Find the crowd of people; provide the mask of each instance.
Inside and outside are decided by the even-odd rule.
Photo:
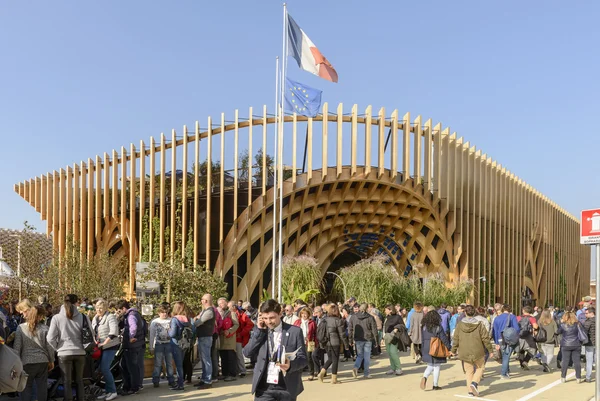
[[[23,401],[46,401],[48,373],[58,366],[64,387],[64,399],[70,401],[86,393],[84,375],[92,354],[97,360],[94,374],[101,376],[104,392],[96,399],[110,401],[118,397],[138,394],[143,388],[145,354],[149,353],[154,359],[152,385],[158,388],[165,379],[171,391],[182,391],[191,384],[194,367],[198,360],[201,364],[201,375],[194,387],[207,390],[220,381],[231,382],[248,374],[247,366],[254,368],[252,392],[260,400],[296,399],[303,389],[303,379],[324,383],[329,374],[331,384],[340,384],[340,361],[354,361],[349,375],[363,379],[371,378],[371,359],[381,354],[384,345],[389,361],[388,375],[403,376],[400,353],[410,352],[416,364],[426,365],[420,380],[420,389],[442,390],[441,366],[453,358],[462,362],[468,395],[477,396],[486,365],[490,357],[501,364],[501,379],[510,380],[510,357],[516,353],[520,369],[529,370],[531,361],[538,362],[542,373],[560,369],[562,381],[566,381],[568,367],[574,367],[577,382],[591,382],[595,351],[595,307],[585,304],[578,310],[568,307],[563,310],[523,307],[518,315],[505,303],[486,308],[463,304],[454,307],[446,305],[426,306],[416,300],[410,309],[399,305],[384,305],[382,314],[375,304],[360,303],[353,297],[342,303],[315,305],[298,300],[289,306],[270,299],[255,309],[250,303],[219,298],[215,303],[210,293],[201,297],[202,310],[193,312],[183,301],[156,305],[154,318],[146,320],[135,306],[126,301],[87,300],[70,293],[56,310],[42,300],[36,304],[26,299],[0,310],[0,346],[11,346],[20,357],[28,377],[26,387],[19,395]],[[115,364],[118,354],[119,380],[116,384]],[[581,355],[585,358],[585,379],[582,375]]]

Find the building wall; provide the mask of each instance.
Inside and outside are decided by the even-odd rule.
[[[418,267],[420,274],[442,273],[449,283],[470,279],[475,283],[473,302],[484,304],[500,301],[518,305],[524,297],[542,304],[573,303],[588,291],[590,256],[586,247],[579,245],[577,219],[474,146],[440,124],[407,114],[401,117],[395,109],[389,116],[384,108],[375,113],[370,106],[360,113],[356,105],[346,114],[341,103],[332,114],[325,103],[322,114],[314,118],[293,115],[285,116],[283,162],[292,169],[281,190],[285,200],[281,215],[286,224],[282,246],[284,255],[309,251],[322,255],[321,264],[329,263],[335,252],[385,253],[400,272]],[[226,119],[224,113],[218,122],[208,118],[204,129],[197,122],[192,134],[185,126],[179,136],[174,129],[170,135],[115,150],[17,184],[14,189],[40,213],[57,251],[64,252],[66,237],[71,232],[90,256],[103,247],[130,259],[130,292],[135,284],[135,264],[144,253],[144,233],[149,233],[149,243],[157,242],[158,260],[169,260],[169,250],[192,248],[192,268],[201,265],[219,272],[232,283],[231,288],[236,297],[250,296],[270,286],[270,262],[274,254],[272,237],[274,188],[269,182],[267,151],[255,162],[259,150],[272,149],[277,120],[264,109],[247,111],[250,118],[239,118],[239,111]],[[238,157],[246,148],[253,163],[245,163]],[[220,160],[209,175],[202,165],[209,166]],[[148,230],[156,217],[159,230]],[[166,230],[179,234],[165,237]]]

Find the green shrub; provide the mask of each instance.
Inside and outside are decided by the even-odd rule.
[[[346,285],[347,295],[356,297],[359,302],[373,303],[381,309],[387,304],[400,304],[406,307],[412,306],[415,301],[421,301],[425,305],[432,305],[439,306],[442,302],[451,305],[456,305],[467,301],[474,285],[471,280],[461,281],[457,284],[449,287],[441,274],[433,274],[425,277],[422,284],[420,279],[415,273],[406,277],[400,275],[392,265],[387,263],[387,257],[376,255],[362,260],[348,267],[342,269],[339,274]],[[334,286],[336,293],[343,294],[343,284],[336,278]]]

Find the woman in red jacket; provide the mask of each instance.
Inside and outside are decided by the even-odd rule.
[[[235,311],[239,324],[239,326],[236,332],[236,353],[238,360],[238,371],[240,377],[245,377],[247,372],[246,371],[245,360],[242,351],[243,347],[249,342],[250,337],[250,333],[254,325],[250,319],[245,313],[240,311],[236,304],[230,300],[229,305],[230,310]]]
[[[304,337],[307,355],[309,371],[309,376],[308,380],[311,381],[316,377],[312,355],[313,352],[317,344],[316,323],[311,319],[312,311],[309,307],[304,307],[299,313],[300,319],[294,322],[294,325],[301,328]]]

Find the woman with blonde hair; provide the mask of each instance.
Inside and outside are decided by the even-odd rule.
[[[48,328],[42,321],[45,317],[45,312],[43,308],[34,306],[28,299],[24,299],[16,306],[16,310],[23,315],[25,322],[19,325],[16,331],[14,343],[14,349],[21,359],[23,364],[23,369],[28,375],[26,387],[20,394],[21,400],[29,401],[32,397],[34,381],[38,391],[37,401],[47,401],[47,385],[48,371],[54,367],[54,350],[48,343],[46,339]]]
[[[569,364],[572,362],[575,370],[576,379],[579,384],[583,381],[581,377],[581,366],[580,355],[582,343],[579,338],[580,324],[577,319],[576,314],[570,309],[566,309],[558,325],[557,334],[562,335],[560,343],[560,350],[562,354],[561,371],[561,382],[566,383],[566,376]]]
[[[118,350],[120,345],[119,332],[119,326],[116,316],[108,312],[108,303],[103,299],[99,299],[95,305],[96,315],[92,320],[92,326],[98,342],[98,346],[102,351],[100,363],[100,369],[105,380],[105,393],[101,395],[98,399],[107,401],[111,401],[117,397],[117,391],[113,375],[111,371],[111,365]]]
[[[541,314],[538,322],[539,326],[545,330],[546,334],[546,342],[540,344],[541,349],[542,353],[542,364],[544,372],[551,372],[550,364],[552,363],[554,356],[555,341],[555,337],[558,327],[552,316],[551,310],[545,308]]]
[[[308,380],[310,381],[314,380],[316,374],[315,369],[315,365],[313,359],[313,353],[317,344],[316,329],[316,323],[311,319],[312,315],[312,311],[309,307],[305,307],[300,310],[299,315],[300,319],[296,320],[294,323],[295,326],[300,327],[303,333],[306,349],[308,362],[309,374]]]
[[[177,385],[171,388],[171,390],[178,391],[184,391],[184,373],[183,366],[184,352],[182,348],[180,347],[179,342],[182,337],[184,327],[190,326],[190,323],[186,313],[186,304],[182,301],[177,301],[173,303],[171,324],[169,332],[169,336],[171,337],[171,343],[173,358],[176,366],[177,374]]]
[[[420,302],[415,302],[413,306],[414,306],[414,312],[411,314],[409,322],[409,335],[413,344],[414,351],[416,356],[416,363],[420,364],[422,360],[422,354],[421,350],[422,342],[422,338],[421,323],[425,315],[424,310],[423,304]]]

